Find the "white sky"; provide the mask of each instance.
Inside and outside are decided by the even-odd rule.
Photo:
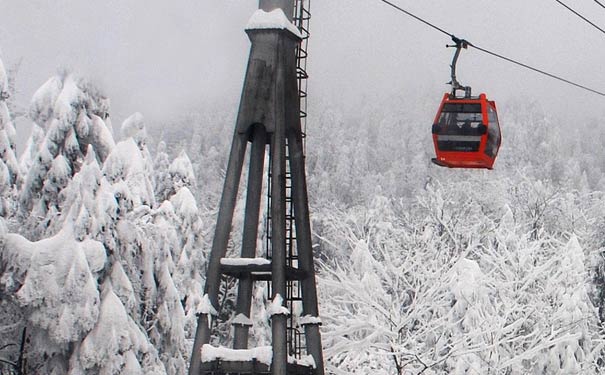
[[[250,45],[243,29],[258,4],[257,0],[171,1],[146,0],[67,1],[29,0],[25,1],[4,1],[0,6],[0,55],[8,69],[20,60],[17,100],[25,106],[36,89],[60,67],[68,67],[98,83],[111,99],[115,125],[134,112],[140,110],[149,121],[157,122],[174,116],[184,109],[202,108],[223,102],[236,109]],[[437,106],[449,79],[449,65],[453,50],[444,48],[449,38],[375,0],[311,0],[312,11],[309,70],[311,75],[310,94],[315,100],[352,110],[360,103],[379,106],[384,99],[400,96],[412,99],[426,98]],[[391,0],[406,9],[478,45],[605,92],[605,35],[588,25],[552,0],[528,0],[486,1]],[[486,93],[502,107],[515,97],[537,101],[546,109],[566,120],[604,117],[605,98],[573,88],[470,49],[461,56],[458,74],[460,82]],[[591,0],[568,0],[568,4],[605,28],[605,10]],[[424,121],[429,130],[432,115]]]

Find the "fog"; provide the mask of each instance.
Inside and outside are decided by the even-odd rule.
[[[96,83],[111,98],[114,123],[137,111],[142,112],[149,122],[160,124],[186,111],[207,111],[216,108],[237,108],[250,43],[243,30],[249,17],[257,7],[257,0],[181,1],[174,2],[109,0],[101,2],[32,0],[4,2],[0,6],[0,56],[9,70],[18,66],[15,99],[18,106],[25,108],[36,89],[60,68],[67,68]],[[312,11],[309,67],[311,103],[326,103],[345,112],[357,111],[361,104],[379,107],[394,98],[437,105],[443,93],[448,90],[449,68],[453,50],[444,47],[451,41],[444,35],[376,0],[314,0],[311,4]],[[477,45],[601,91],[605,91],[605,36],[552,0],[469,1],[463,0],[454,2],[393,0],[396,4]],[[605,99],[471,49],[464,52],[460,59],[458,76],[461,83],[473,87],[474,93],[485,92],[503,109],[511,102],[533,101],[561,122],[599,119],[605,114]],[[569,4],[599,25],[605,26],[605,9],[590,1]],[[432,115],[418,120],[427,126],[432,121]]]

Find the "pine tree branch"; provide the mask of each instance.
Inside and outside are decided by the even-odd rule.
[[[2,350],[8,347],[13,346],[18,346],[18,345],[14,343],[10,343],[5,345],[1,347],[0,346],[0,350]]]
[[[11,361],[1,358],[0,359],[0,363],[4,363],[14,367],[17,367],[17,363],[15,363]]]

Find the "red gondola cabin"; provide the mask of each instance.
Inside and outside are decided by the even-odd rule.
[[[436,165],[454,168],[481,168],[492,169],[495,160],[501,143],[501,135],[495,102],[488,100],[485,94],[475,97],[456,98],[447,92],[443,98],[433,124],[432,129],[433,139],[436,155],[432,160]]]

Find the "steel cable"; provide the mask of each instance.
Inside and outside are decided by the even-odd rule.
[[[600,27],[582,15],[578,12],[559,0],[553,0],[555,1],[561,5],[586,22],[601,32],[605,34],[605,30]],[[597,1],[599,5],[603,6],[603,4],[602,4]]]
[[[476,45],[466,40],[469,46],[477,50],[503,60],[525,68],[535,72],[587,91],[601,96],[605,97],[605,93],[588,87],[574,82],[543,70],[518,61]],[[450,37],[454,40],[463,40],[462,38],[458,38],[453,34],[440,27],[439,27],[387,0],[378,0],[405,14],[440,32]],[[555,0],[563,5],[559,0]],[[605,30],[599,29],[605,33]],[[595,24],[594,26],[598,28]]]

